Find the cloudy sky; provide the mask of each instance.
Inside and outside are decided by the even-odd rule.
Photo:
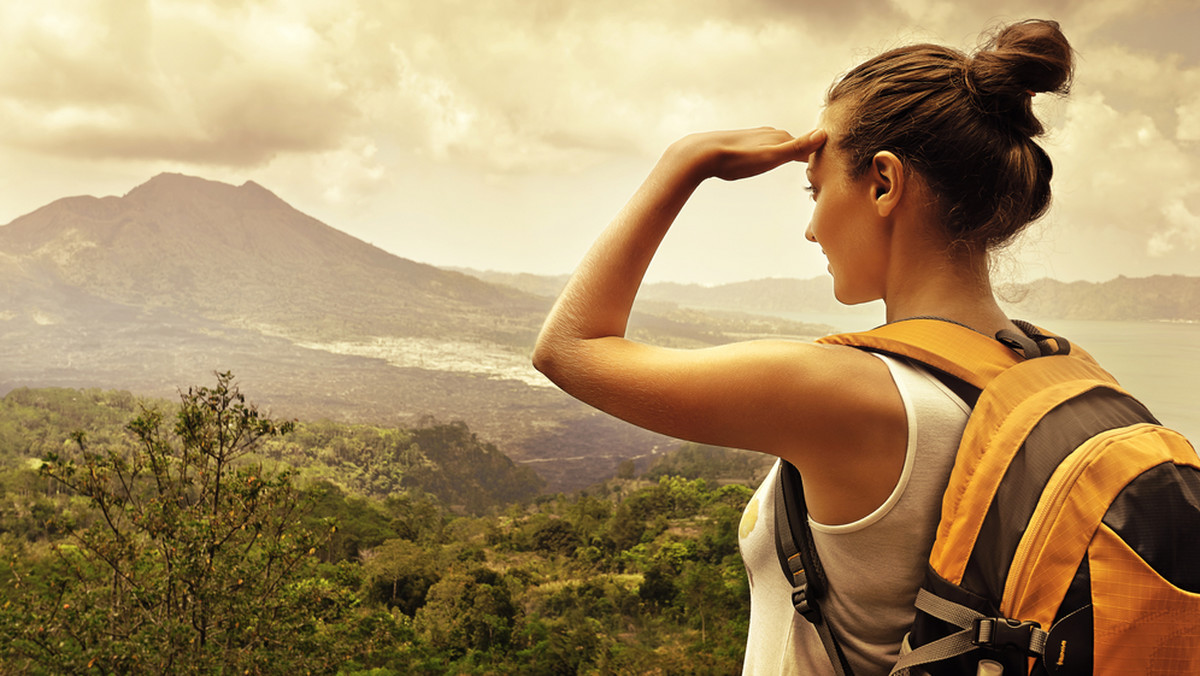
[[[1030,16],[1058,19],[1080,55],[1074,90],[1066,101],[1039,95],[1035,103],[1052,129],[1045,142],[1056,164],[1054,210],[1006,259],[1000,273],[1011,278],[1106,279],[1162,273],[1200,274],[1200,11],[1192,0],[1064,0],[1007,2],[950,0],[293,0],[44,0],[0,4],[0,224],[68,194],[120,195],[164,170],[238,184],[253,179],[306,213],[399,255],[439,265],[541,273],[567,273],[670,141],[695,130],[770,125],[801,134],[814,124],[823,92],[836,75],[881,50],[912,41],[937,41],[970,50],[982,29]],[[684,212],[649,275],[656,280],[717,283],[770,276],[811,277],[824,273],[824,259],[802,236],[811,209],[803,193],[803,166],[794,165],[748,182],[705,185]]]

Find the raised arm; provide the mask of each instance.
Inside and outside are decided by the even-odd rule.
[[[602,410],[640,426],[683,439],[772,453],[790,459],[811,477],[840,475],[848,464],[877,462],[870,452],[827,462],[848,447],[893,449],[904,433],[903,409],[883,362],[856,350],[794,341],[753,341],[695,350],[675,350],[640,344],[624,338],[632,305],[644,274],[662,238],[694,190],[707,178],[739,179],[763,173],[790,161],[805,161],[826,139],[821,130],[796,138],[776,129],[760,129],[695,135],[684,138],[668,149],[641,187],[587,253],[545,322],[534,352],[534,365],[565,391]],[[878,424],[862,425],[862,414],[876,417]]]
[[[661,241],[687,200],[702,181],[713,176],[731,180],[760,174],[790,161],[804,161],[825,140],[823,131],[796,138],[781,130],[765,129],[699,134],[686,137],[669,147],[640,188],[588,252],[559,299],[542,330],[534,356],[535,365],[552,377],[564,349],[569,351],[573,341],[624,335],[632,304],[644,274]]]

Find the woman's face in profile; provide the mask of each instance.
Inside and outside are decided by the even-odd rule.
[[[828,261],[828,270],[833,277],[835,297],[844,304],[856,304],[882,298],[886,268],[888,239],[880,225],[871,183],[866,174],[856,177],[852,175],[849,156],[840,143],[840,106],[832,105],[823,111],[818,125],[829,134],[827,142],[810,157],[806,173],[812,198],[816,204],[805,237],[820,246]]]

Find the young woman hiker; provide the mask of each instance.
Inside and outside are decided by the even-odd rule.
[[[638,191],[590,249],[546,320],[532,357],[536,367],[572,396],[627,421],[680,439],[770,453],[794,464],[802,476],[815,544],[828,576],[829,594],[823,605],[856,675],[886,674],[897,658],[934,535],[942,492],[969,409],[955,395],[917,366],[852,348],[781,340],[751,341],[698,350],[675,350],[640,344],[624,337],[632,303],[656,248],[690,195],[707,179],[741,180],[792,162],[804,162],[815,208],[805,236],[824,250],[838,301],[853,304],[883,299],[888,322],[921,316],[945,318],[989,336],[1016,328],[996,303],[989,281],[988,255],[1045,212],[1050,200],[1051,161],[1033,139],[1043,133],[1030,101],[1039,92],[1065,93],[1072,71],[1071,47],[1054,22],[1035,20],[1008,25],[972,56],[934,44],[903,47],[870,59],[839,79],[829,90],[816,130],[797,136],[769,128],[688,135],[669,147]],[[777,561],[771,515],[778,462],[743,513],[740,544],[751,583],[751,614],[745,673],[833,673],[817,632],[792,609],[790,584]]]

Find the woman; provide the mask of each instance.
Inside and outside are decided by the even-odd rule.
[[[823,606],[857,675],[886,673],[896,659],[933,539],[941,494],[968,411],[960,400],[916,366],[846,347],[776,340],[745,342],[698,350],[674,350],[639,344],[624,338],[629,313],[646,268],[666,231],[693,191],[707,178],[743,179],[791,162],[804,162],[815,208],[805,236],[826,254],[837,300],[851,304],[883,299],[888,322],[916,316],[938,316],[991,336],[1004,329],[1017,330],[997,304],[988,279],[988,254],[1045,212],[1050,200],[1051,161],[1033,139],[1043,132],[1030,103],[1036,92],[1065,92],[1073,69],[1070,46],[1054,22],[1033,20],[1007,26],[973,56],[935,45],[906,46],[875,57],[849,72],[831,87],[817,129],[798,137],[770,128],[691,135],[670,146],[632,199],[593,245],[549,315],[535,348],[534,365],[570,394],[623,420],[682,439],[770,453],[794,464],[802,475],[816,545],[829,577],[829,597]],[[817,633],[791,608],[790,589],[776,558],[770,515],[778,464],[745,509],[740,542],[751,583],[751,619],[745,673],[832,673]]]

